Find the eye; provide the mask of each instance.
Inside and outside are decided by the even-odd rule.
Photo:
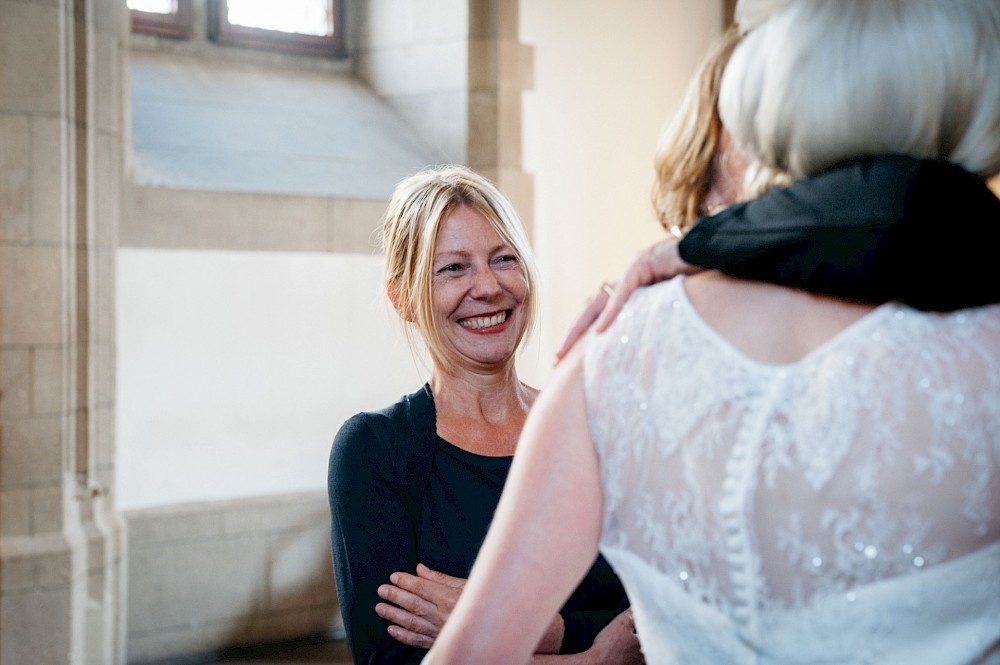
[[[459,263],[451,263],[443,266],[437,270],[438,274],[442,274],[452,272],[456,272],[460,271],[465,267]]]
[[[501,264],[517,264],[519,261],[517,255],[504,255],[495,259],[496,263]]]

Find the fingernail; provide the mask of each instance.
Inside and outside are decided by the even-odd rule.
[[[394,573],[390,575],[390,580],[394,585],[399,583],[398,582],[398,573]]]

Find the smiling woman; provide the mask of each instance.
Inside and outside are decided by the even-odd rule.
[[[333,549],[339,599],[355,663],[417,663],[432,644],[458,598],[490,522],[513,459],[521,430],[538,391],[520,381],[515,368],[516,352],[533,323],[537,291],[534,264],[526,234],[510,202],[487,180],[463,167],[451,166],[414,175],[397,185],[383,223],[387,294],[414,338],[426,344],[430,359],[430,378],[424,387],[384,410],[358,414],[346,422],[336,437],[330,459],[329,491],[333,525]],[[562,610],[547,619],[545,635],[536,650],[541,654],[575,654],[589,651],[594,661],[615,665],[640,662],[624,591],[605,560],[599,558]]]

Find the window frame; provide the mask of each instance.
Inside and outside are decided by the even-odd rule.
[[[130,28],[133,33],[147,34],[176,39],[187,39],[191,37],[193,32],[193,17],[192,0],[176,0],[177,6],[176,11],[170,14],[166,14],[130,9]]]
[[[346,56],[343,32],[343,0],[327,0],[333,19],[333,34],[327,36],[311,35],[230,24],[227,17],[227,0],[208,0],[208,38],[216,44],[282,52],[295,55],[320,56],[339,58]]]

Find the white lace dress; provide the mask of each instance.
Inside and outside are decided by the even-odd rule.
[[[606,499],[601,550],[622,578],[633,604],[636,623],[648,664],[861,663],[905,665],[1000,662],[1000,306],[941,315],[921,313],[897,304],[882,305],[797,363],[781,365],[750,361],[705,323],[689,303],[681,278],[637,292],[612,329],[587,341],[585,376],[589,421],[599,455]]]

